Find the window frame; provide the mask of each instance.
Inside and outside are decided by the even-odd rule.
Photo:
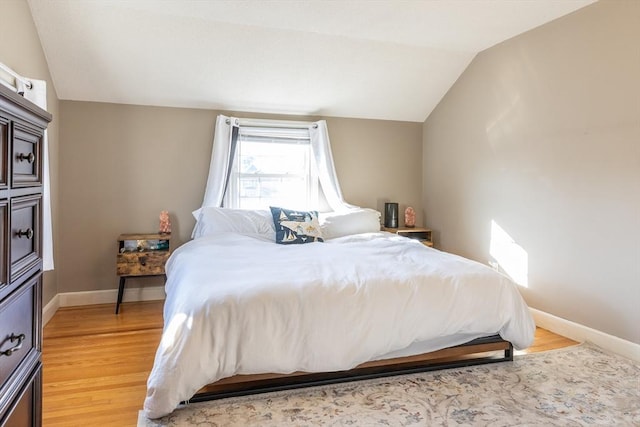
[[[223,202],[225,207],[237,209],[269,209],[269,206],[279,206],[287,208],[309,210],[317,210],[319,203],[319,191],[320,183],[317,165],[314,157],[309,130],[298,127],[269,127],[247,126],[240,125],[238,130],[236,146],[228,183]],[[240,167],[243,159],[243,143],[276,144],[281,148],[287,145],[306,146],[304,174],[276,173],[267,171],[251,173],[242,172]],[[261,193],[257,198],[266,202],[259,204],[249,204],[243,203],[243,199],[256,199],[256,198],[242,197],[242,180],[256,178],[258,182],[262,179],[270,180],[275,179],[285,180],[292,177],[296,177],[304,182],[305,192],[304,199],[293,200],[289,198],[275,197],[263,197]]]

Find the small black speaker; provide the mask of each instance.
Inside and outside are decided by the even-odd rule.
[[[384,226],[388,228],[398,228],[398,203],[385,203],[385,213]]]

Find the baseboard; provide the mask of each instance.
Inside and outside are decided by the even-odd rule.
[[[640,362],[640,345],[634,343],[617,337],[550,314],[530,307],[530,311],[535,321],[537,326],[579,342],[588,341],[604,349],[634,360]]]
[[[44,307],[42,313],[42,320],[43,327],[49,322],[59,308],[60,306],[60,301],[59,296],[57,293]]]
[[[115,305],[117,299],[118,289],[109,290],[89,291],[63,293],[57,295],[60,301],[59,306],[63,307],[113,303]],[[157,286],[155,287],[125,288],[123,298],[123,302],[141,301],[162,300],[165,298],[164,286]]]

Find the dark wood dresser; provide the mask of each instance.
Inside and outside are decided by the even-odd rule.
[[[42,228],[43,138],[44,130],[51,120],[51,115],[0,84],[0,426],[41,426],[41,371],[42,313],[41,290],[42,262],[41,254],[42,242]]]

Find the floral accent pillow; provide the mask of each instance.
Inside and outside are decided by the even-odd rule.
[[[318,212],[314,211],[301,211],[286,209],[278,207],[270,207],[276,231],[276,243],[283,244],[300,244],[314,242],[324,242],[318,218]]]

